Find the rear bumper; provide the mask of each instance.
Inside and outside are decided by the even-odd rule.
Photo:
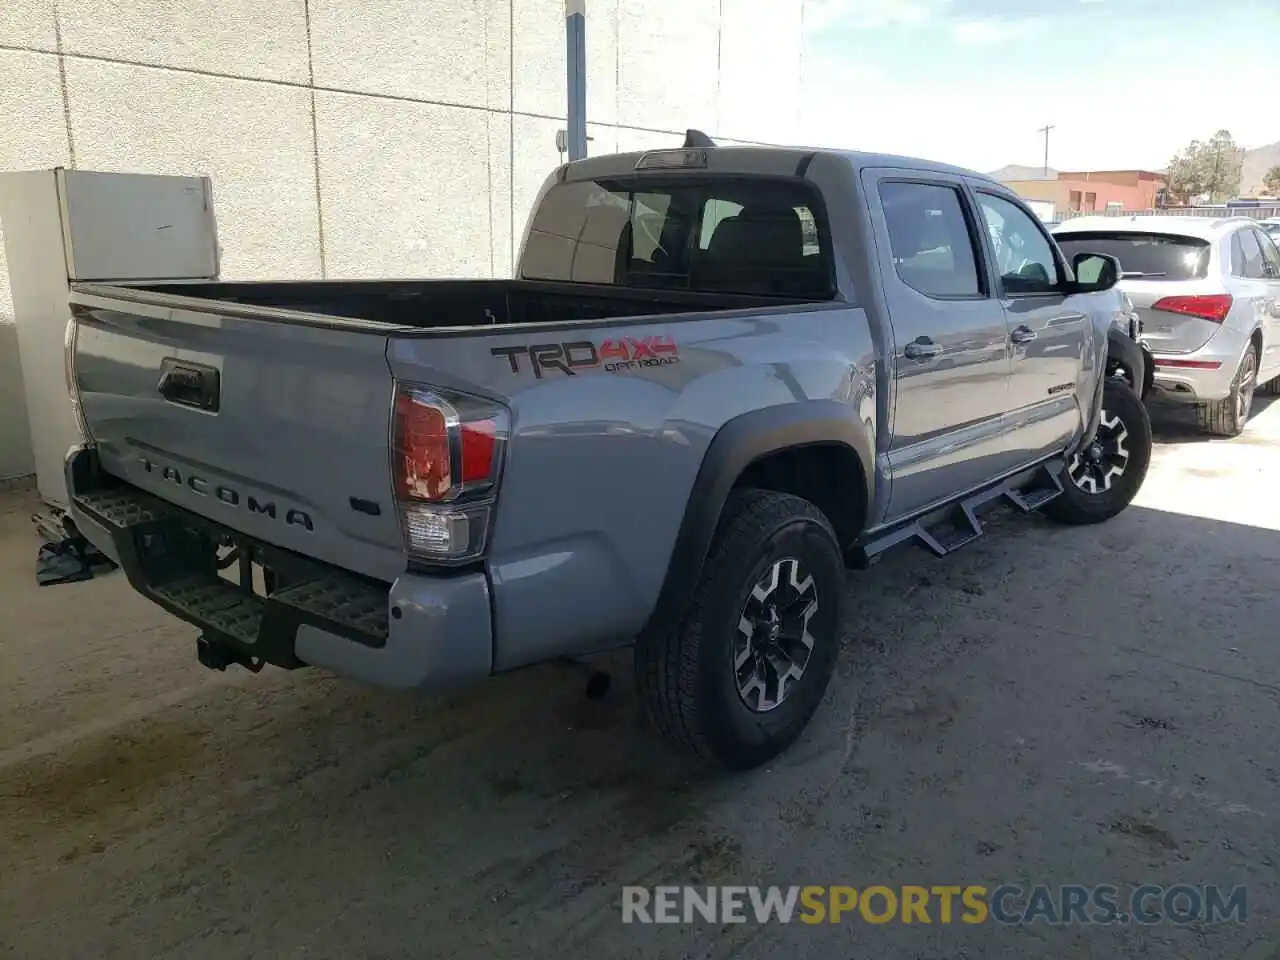
[[[391,584],[379,583],[248,538],[101,473],[93,448],[77,447],[67,456],[66,471],[71,513],[80,532],[121,567],[133,588],[177,617],[198,627],[205,639],[252,659],[286,668],[313,665],[377,686],[442,692],[489,676],[493,665],[493,639],[489,583],[482,571],[440,577],[406,573]],[[214,555],[220,542],[245,548],[282,578],[280,587],[268,597],[253,594],[218,576]]]
[[[1249,341],[1245,334],[1231,329],[1222,329],[1198,350],[1188,354],[1154,354],[1154,396],[1162,400],[1184,403],[1206,403],[1223,399],[1228,396],[1231,384]]]

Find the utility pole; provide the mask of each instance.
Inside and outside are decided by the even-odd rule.
[[[568,159],[572,161],[587,158],[586,111],[585,12],[585,0],[565,0],[567,72],[567,123],[566,140]]]
[[[1039,128],[1037,132],[1044,134],[1044,163],[1043,174],[1046,179],[1049,173],[1049,132],[1056,127],[1052,124],[1047,124],[1046,126]]]

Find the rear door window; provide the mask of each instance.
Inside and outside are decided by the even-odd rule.
[[[1160,281],[1183,281],[1204,278],[1207,274],[1210,246],[1206,241],[1197,238],[1125,231],[1059,233],[1055,239],[1069,261],[1081,253],[1105,254],[1116,257],[1125,273],[1141,275],[1141,279]]]
[[[642,288],[787,296],[808,299],[831,299],[835,293],[829,235],[816,193],[809,185],[793,181],[761,178],[649,177],[632,180],[571,182],[550,187],[532,220],[522,262],[523,278]]]
[[[1233,276],[1244,277],[1244,252],[1242,243],[1239,234],[1235,233],[1230,236],[1230,271]]]
[[[1261,230],[1255,230],[1254,234],[1261,251],[1264,262],[1264,272],[1269,279],[1280,279],[1280,251],[1270,236]]]
[[[1242,258],[1240,276],[1252,279],[1264,279],[1267,275],[1266,265],[1261,248],[1252,228],[1246,228],[1236,232],[1235,236],[1239,241]]]
[[[938,184],[888,181],[881,184],[879,189],[895,270],[902,281],[919,292],[934,298],[975,297],[984,295],[972,238],[959,190],[955,187]]]

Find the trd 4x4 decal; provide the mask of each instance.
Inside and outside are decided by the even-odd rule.
[[[679,349],[673,338],[666,336],[650,336],[641,338],[626,337],[605,340],[598,344],[588,340],[495,347],[490,350],[494,356],[506,358],[514,375],[529,369],[538,380],[550,371],[574,377],[580,370],[602,368],[607,372],[621,372],[680,363]],[[522,360],[527,360],[528,368],[523,365]]]

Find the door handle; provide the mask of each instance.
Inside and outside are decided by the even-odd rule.
[[[904,354],[908,359],[920,361],[931,359],[936,357],[942,353],[943,348],[929,338],[922,336],[904,346]]]
[[[1010,335],[1011,341],[1015,344],[1024,344],[1035,340],[1037,336],[1036,332],[1024,325],[1015,328]]]

